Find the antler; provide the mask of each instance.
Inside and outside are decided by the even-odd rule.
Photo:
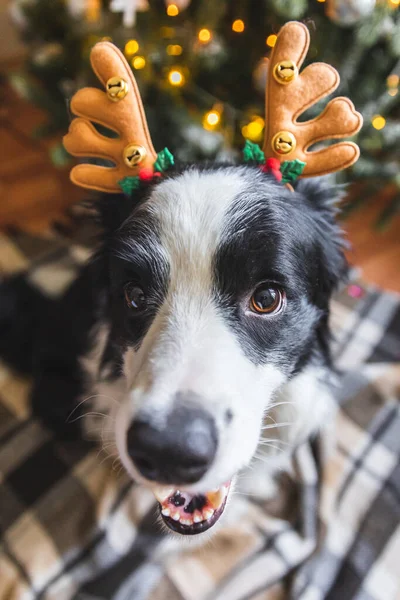
[[[308,51],[310,39],[309,32],[305,25],[297,22],[290,22],[282,27],[270,58],[266,94],[266,125],[264,145],[264,153],[267,158],[275,157],[282,161],[298,159],[306,163],[302,176],[307,177],[330,173],[349,167],[359,158],[359,148],[354,142],[343,142],[309,153],[308,148],[317,142],[329,139],[351,136],[358,132],[362,125],[362,116],[355,111],[353,103],[347,98],[339,97],[330,101],[323,112],[313,120],[299,123],[297,119],[305,110],[336,89],[340,80],[337,71],[329,65],[322,63],[312,63],[299,74],[299,70]]]
[[[104,167],[87,164],[81,164],[74,167],[71,172],[71,180],[79,186],[105,192],[122,191],[118,183],[124,177],[137,175],[140,167],[152,167],[158,157],[152,144],[139,91],[134,77],[122,53],[110,42],[100,42],[94,46],[91,52],[91,62],[93,70],[102,84],[106,87],[107,93],[95,88],[85,88],[78,91],[71,100],[71,110],[77,117],[71,123],[68,134],[63,139],[66,150],[72,155],[84,157],[96,157],[112,161],[116,167]],[[95,128],[90,121],[97,123],[115,131],[119,136],[117,140],[103,136]]]

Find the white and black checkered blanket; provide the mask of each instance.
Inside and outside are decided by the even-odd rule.
[[[181,553],[164,551],[171,541],[161,533],[157,523],[153,495],[115,471],[112,462],[98,453],[98,449],[87,440],[61,441],[32,417],[27,400],[30,384],[0,365],[0,599],[113,600],[275,600],[285,598],[300,600],[400,600],[400,297],[357,284],[344,289],[333,301],[334,358],[340,374],[340,386],[334,391],[340,408],[337,417],[335,451],[324,453],[324,439],[299,447],[294,455],[291,474],[281,476],[279,498],[263,506],[244,496],[235,499],[242,504],[242,517],[235,527],[221,527],[206,547],[200,548],[185,544]],[[86,254],[84,246],[0,236],[0,272],[29,268],[34,281],[55,295],[69,283]]]

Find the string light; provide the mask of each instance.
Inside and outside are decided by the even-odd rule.
[[[144,57],[142,56],[137,56],[135,57],[134,57],[131,63],[134,68],[138,70],[142,69],[145,67],[146,63],[146,61]]]
[[[130,39],[125,45],[125,49],[124,47],[125,54],[129,55],[133,55],[134,54],[139,50],[139,46],[138,42],[134,39]]]
[[[400,79],[399,75],[395,74],[392,74],[387,77],[387,81],[388,93],[390,96],[395,97],[396,96],[398,92],[398,88]]]
[[[182,54],[183,50],[182,46],[181,46],[178,44],[169,44],[166,49],[167,54],[171,56],[178,56]]]
[[[88,0],[86,7],[86,20],[90,23],[94,23],[98,21],[100,16],[101,9],[100,0]]]
[[[221,117],[221,112],[222,108],[220,105],[216,105],[209,111],[204,115],[202,122],[204,128],[208,130],[212,130],[216,128],[216,126],[220,123]]]
[[[321,3],[325,2],[325,0],[316,0]]]
[[[377,130],[381,130],[385,127],[386,123],[386,119],[383,116],[379,115],[375,115],[372,119],[372,126]]]
[[[399,75],[395,74],[392,74],[388,76],[387,80],[387,84],[389,88],[394,88],[398,87],[400,79]]]
[[[180,87],[184,85],[185,81],[185,78],[181,70],[177,68],[174,68],[169,71],[168,76],[168,80],[171,85],[176,87]]]
[[[175,4],[169,4],[166,9],[167,15],[173,17],[178,15],[179,13],[179,9],[177,5]]]
[[[277,39],[277,35],[273,34],[270,34],[266,39],[266,44],[271,48],[275,46]]]
[[[232,24],[232,30],[235,32],[240,33],[244,31],[245,27],[244,21],[240,19],[236,19]]]
[[[199,31],[198,36],[199,41],[203,43],[207,43],[211,40],[212,36],[211,30],[204,28]]]
[[[262,133],[265,125],[265,122],[263,118],[257,116],[252,119],[252,121],[246,125],[242,127],[242,133],[243,137],[252,141],[255,142],[261,141],[262,137]]]

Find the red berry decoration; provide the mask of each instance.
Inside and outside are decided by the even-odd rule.
[[[279,159],[273,158],[268,158],[265,163],[267,168],[267,170],[276,171],[280,171],[280,166],[281,164]]]
[[[273,158],[268,158],[265,163],[266,164],[262,166],[262,172],[267,172],[273,174],[277,181],[282,181],[283,176],[280,170],[281,163],[280,163],[279,159]]]
[[[144,167],[140,169],[139,174],[139,179],[142,181],[149,181],[153,178],[154,172],[153,174],[153,169],[148,167]]]

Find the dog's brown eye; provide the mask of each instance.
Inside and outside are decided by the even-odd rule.
[[[128,308],[138,311],[142,311],[146,308],[147,304],[146,297],[144,291],[139,286],[132,284],[127,284],[124,289],[125,298]]]
[[[283,293],[279,288],[266,285],[259,286],[252,296],[250,302],[250,307],[252,311],[261,314],[270,314],[278,312],[282,307],[284,297]]]

